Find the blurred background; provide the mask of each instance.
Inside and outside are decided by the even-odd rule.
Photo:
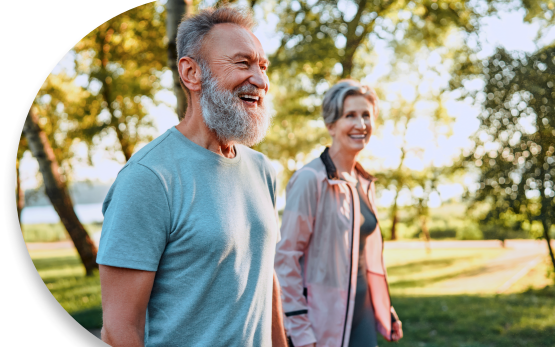
[[[335,82],[346,77],[357,79],[375,88],[381,98],[378,125],[360,159],[362,165],[376,177],[381,229],[386,240],[385,253],[393,303],[404,325],[405,335],[400,346],[555,346],[555,260],[549,240],[555,236],[555,25],[555,0],[386,0],[292,1],[252,0],[229,2],[252,9],[259,24],[255,31],[271,61],[269,103],[275,117],[265,141],[255,147],[271,159],[279,175],[278,210],[284,208],[286,184],[292,173],[317,156],[331,142],[319,113],[323,95]],[[21,139],[17,156],[17,185],[15,193],[22,233],[39,274],[58,301],[78,322],[96,334],[102,325],[100,289],[94,258],[102,226],[101,203],[120,169],[137,150],[175,125],[187,102],[176,77],[175,29],[183,15],[193,14],[203,7],[230,3],[222,1],[165,0],[146,4],[124,13],[101,25],[74,46],[53,70],[33,102]]]

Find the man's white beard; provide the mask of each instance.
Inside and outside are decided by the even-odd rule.
[[[218,82],[211,74],[209,68],[206,67],[203,72],[202,92],[200,102],[204,121],[208,128],[214,132],[222,143],[228,144],[239,143],[250,147],[260,142],[264,137],[271,122],[271,116],[267,111],[264,101],[254,110],[247,110],[239,97],[240,94],[260,95],[264,96],[264,91],[257,88],[250,84],[244,85],[231,91],[219,88]]]

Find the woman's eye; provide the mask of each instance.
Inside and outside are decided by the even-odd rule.
[[[367,113],[365,113],[361,116],[364,118],[368,118],[371,116]]]

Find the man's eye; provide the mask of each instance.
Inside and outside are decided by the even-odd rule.
[[[261,68],[261,70],[265,71],[269,68],[267,66],[263,65],[259,67]]]
[[[237,64],[244,64],[245,66],[249,66],[249,63],[246,61],[242,61]]]

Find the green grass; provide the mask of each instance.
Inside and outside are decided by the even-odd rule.
[[[544,276],[549,263],[542,263],[514,286],[512,293],[500,295],[490,294],[464,294],[455,292],[450,295],[442,295],[439,284],[466,274],[478,272],[490,260],[504,253],[504,249],[486,249],[434,250],[429,255],[423,250],[390,250],[385,252],[391,286],[392,301],[403,323],[405,337],[396,345],[400,347],[530,347],[555,347],[555,286],[545,286],[550,283]],[[98,275],[87,278],[74,250],[45,250],[29,252],[39,273],[54,296],[75,319],[86,328],[100,328],[102,324],[100,287]],[[380,340],[380,346],[392,345]],[[461,287],[458,291],[463,292],[469,288]]]
[[[34,264],[45,284],[52,294],[65,310],[70,314],[83,326],[89,329],[98,328],[102,327],[101,295],[99,277],[97,273],[89,277],[85,276],[85,271],[74,249],[29,251]]]
[[[551,347],[555,346],[555,286],[548,286],[553,283],[545,277],[550,264],[547,260],[539,265],[510,289],[508,294],[498,295],[492,294],[497,287],[488,288],[474,280],[462,281],[467,284],[450,289],[451,295],[445,295],[447,281],[481,275],[488,262],[508,251],[503,249],[435,249],[429,254],[424,250],[387,249],[384,254],[388,270],[392,301],[403,323],[405,337],[396,345],[400,347],[424,346],[429,347]],[[480,285],[483,292],[491,293],[463,294]],[[487,275],[479,282],[488,281]],[[382,340],[380,346],[388,345]],[[490,285],[499,284],[493,280]]]
[[[26,224],[21,225],[25,242],[53,242],[70,240],[69,236],[65,228],[61,222],[57,223]],[[91,237],[95,233],[101,231],[102,223],[91,223],[83,225]]]
[[[403,323],[404,337],[397,346],[458,347],[555,347],[555,287],[550,287],[543,290],[531,290],[521,294],[497,295],[482,296],[478,295],[424,296],[393,296],[393,302]],[[386,342],[380,342],[382,347]]]

